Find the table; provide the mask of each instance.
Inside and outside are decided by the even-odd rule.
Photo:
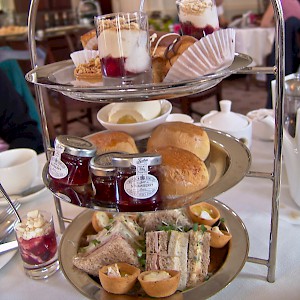
[[[273,46],[275,33],[275,29],[273,28],[250,27],[246,28],[236,28],[236,52],[247,54],[253,58],[253,62],[250,66],[266,66],[266,58],[268,54],[270,54]]]
[[[281,206],[285,206],[280,212],[278,239],[278,246],[276,279],[275,283],[266,282],[267,267],[248,262],[234,281],[227,287],[211,298],[213,300],[240,299],[270,300],[285,299],[293,300],[299,299],[300,289],[299,281],[300,271],[300,259],[299,250],[300,246],[299,231],[299,225],[291,224],[291,219],[287,217],[285,213],[289,207],[295,210],[300,217],[300,210],[289,196],[285,173],[283,173],[283,181],[281,195]],[[217,198],[236,211],[245,223],[249,233],[250,241],[250,256],[262,258],[267,258],[270,221],[271,195],[271,181],[253,178],[244,178],[240,183]],[[61,270],[47,280],[35,281],[27,278],[23,272],[20,256],[16,254],[12,260],[0,270],[1,299],[32,299],[33,295],[38,300],[49,299],[70,299],[74,300],[85,299],[64,277]],[[251,150],[253,158],[253,163],[251,169],[258,171],[271,171],[273,158],[273,143],[269,141],[261,141],[254,139]],[[21,206],[20,213],[38,208],[55,212],[54,202],[48,190],[36,201],[27,203]],[[66,203],[62,203],[64,213],[66,217],[75,217],[83,209]],[[58,229],[57,218],[55,218],[57,231]],[[38,159],[45,159],[41,155]],[[299,218],[296,223],[300,224]]]

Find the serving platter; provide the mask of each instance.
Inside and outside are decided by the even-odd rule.
[[[206,90],[215,86],[225,78],[235,73],[251,64],[252,58],[244,54],[235,53],[234,61],[230,67],[215,73],[202,76],[191,80],[168,83],[145,84],[135,85],[113,86],[105,86],[100,84],[96,86],[92,86],[85,84],[77,85],[74,75],[74,70],[75,66],[71,60],[62,61],[35,68],[25,75],[26,80],[34,84],[58,91],[71,98],[84,101],[93,102],[101,102],[105,103],[112,102],[136,101],[149,100],[169,99],[176,98],[198,93]]]
[[[249,250],[249,238],[246,228],[244,224],[237,214],[224,204],[216,199],[208,200],[219,210],[221,215],[225,220],[227,230],[232,234],[232,238],[228,245],[228,250],[227,255],[223,261],[208,280],[196,286],[195,288],[187,290],[181,293],[177,293],[164,299],[173,300],[194,300],[206,299],[220,291],[228,285],[239,273],[246,262]],[[97,281],[84,272],[73,266],[72,259],[76,254],[81,241],[82,236],[85,234],[86,228],[90,226],[93,212],[90,210],[86,210],[73,220],[64,233],[61,240],[59,250],[59,258],[62,270],[65,276],[76,289],[85,296],[91,299],[98,299],[116,300],[121,299],[129,300],[137,299],[137,296],[119,295],[115,295],[105,292]],[[139,297],[139,299],[154,299],[149,297]]]
[[[164,200],[161,209],[173,209],[191,205],[199,202],[208,200],[219,195],[235,185],[242,180],[250,168],[251,162],[251,154],[248,148],[242,142],[230,135],[213,129],[205,128],[210,140],[211,150],[206,162],[209,173],[209,182],[207,187],[201,190],[170,200]],[[89,185],[82,187],[68,187],[65,189],[57,190],[48,173],[49,162],[44,167],[42,176],[45,184],[51,192],[62,200],[76,205],[93,209],[97,209],[110,211],[114,211],[117,209],[99,205],[99,202],[93,202],[92,191],[92,187]],[[145,149],[146,140],[142,140],[137,144],[141,152]]]

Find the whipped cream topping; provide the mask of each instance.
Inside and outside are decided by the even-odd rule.
[[[27,213],[26,219],[21,223],[17,224],[15,229],[17,234],[19,238],[21,237],[26,240],[27,240],[38,237],[48,234],[51,230],[51,224],[43,215],[40,211],[36,210]]]

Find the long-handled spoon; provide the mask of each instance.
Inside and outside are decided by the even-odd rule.
[[[17,210],[14,205],[10,198],[3,187],[1,183],[0,184],[0,188],[1,192],[6,200],[7,200],[14,212],[19,222],[21,223],[22,221],[17,211]]]

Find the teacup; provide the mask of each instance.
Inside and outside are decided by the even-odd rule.
[[[38,170],[38,163],[37,154],[34,150],[26,148],[20,148],[16,149],[10,149],[0,153],[0,181],[5,190],[9,195],[21,193],[32,185],[37,176]]]

